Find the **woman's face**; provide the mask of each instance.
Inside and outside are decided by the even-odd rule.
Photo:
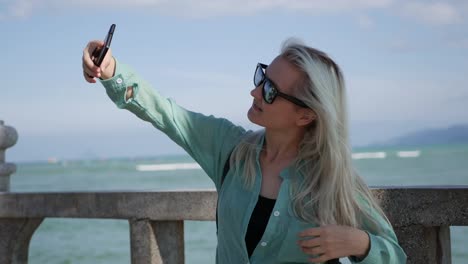
[[[263,127],[273,129],[288,129],[299,126],[297,122],[300,114],[304,109],[279,96],[276,97],[272,104],[269,104],[264,101],[262,93],[263,83],[262,83],[251,91],[251,95],[253,96],[253,103],[248,112],[248,117],[251,122]],[[293,89],[301,77],[301,73],[294,66],[281,56],[277,56],[266,69],[266,77],[272,81],[280,92],[290,95],[293,95]]]

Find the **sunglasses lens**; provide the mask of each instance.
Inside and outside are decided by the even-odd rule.
[[[255,86],[259,86],[263,80],[264,76],[264,74],[262,68],[259,66],[257,66],[254,77],[254,84]]]
[[[277,92],[276,88],[275,88],[269,80],[267,80],[264,82],[263,89],[263,97],[266,103],[271,104],[274,100],[276,98]]]

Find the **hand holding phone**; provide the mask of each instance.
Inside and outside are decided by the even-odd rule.
[[[110,47],[113,35],[115,28],[116,25],[114,24],[113,23],[110,27],[109,31],[104,41],[104,45],[102,47],[98,48],[95,49],[92,54],[93,59],[93,63],[97,66],[100,67],[103,60],[107,53]]]

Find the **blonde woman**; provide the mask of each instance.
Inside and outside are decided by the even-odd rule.
[[[218,240],[216,256],[216,263],[321,263],[347,257],[353,262],[374,264],[379,263],[406,263],[406,256],[399,244],[390,223],[374,200],[367,186],[353,168],[349,143],[344,79],[338,65],[324,53],[293,40],[287,40],[283,46],[280,54],[268,65],[259,63],[255,68],[254,76],[253,101],[248,113],[249,120],[265,129],[258,131],[247,131],[225,119],[208,116],[186,110],[173,101],[162,96],[128,66],[119,62],[108,52],[100,68],[92,64],[92,51],[104,43],[97,41],[91,41],[83,51],[83,72],[85,80],[94,84],[99,77],[109,96],[119,108],[127,109],[166,134],[196,160],[213,181],[219,194],[218,217]]]

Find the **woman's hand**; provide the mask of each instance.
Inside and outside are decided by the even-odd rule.
[[[112,52],[110,48],[109,49],[101,64],[101,67],[97,67],[93,62],[94,57],[91,55],[96,48],[100,48],[104,45],[103,41],[96,40],[94,41],[90,41],[87,45],[83,51],[82,64],[83,70],[83,74],[86,81],[90,83],[94,83],[97,81],[93,78],[98,78],[107,79],[113,77],[115,69],[115,61],[112,56]]]
[[[322,226],[322,227],[306,229],[298,234],[299,238],[298,243],[304,253],[311,255],[315,255],[316,257],[308,259],[312,262],[324,262],[328,260],[343,257],[354,256],[358,258],[362,258],[366,256],[370,246],[370,242],[368,234],[362,230],[347,226],[332,225]]]

